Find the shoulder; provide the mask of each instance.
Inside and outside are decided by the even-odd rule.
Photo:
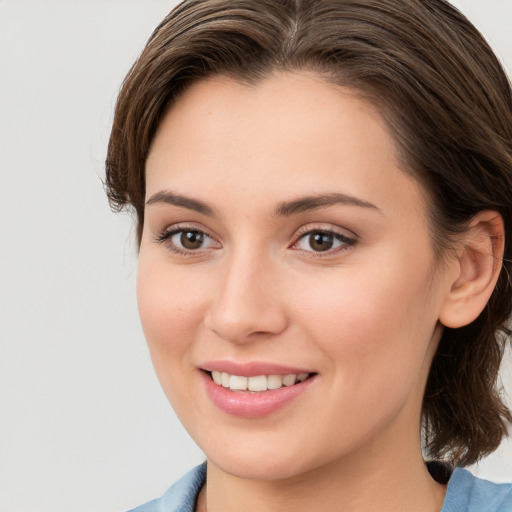
[[[512,512],[512,484],[498,484],[475,477],[468,471],[458,467],[453,473],[449,481],[444,505],[441,512]]]
[[[160,497],[129,511],[130,512],[194,512],[198,494],[205,482],[206,476],[206,463],[196,467],[190,471],[174,484]]]

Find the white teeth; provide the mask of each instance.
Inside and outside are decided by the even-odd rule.
[[[307,373],[283,375],[271,375],[267,376],[263,375],[248,377],[243,376],[231,375],[225,372],[211,371],[211,377],[216,384],[235,391],[243,391],[262,392],[268,390],[278,389],[284,386],[289,387],[299,382],[303,382],[308,378],[309,374]]]
[[[291,374],[284,377],[283,378],[283,385],[286,386],[291,386],[295,384],[296,380],[296,376],[295,374]]]
[[[248,377],[248,389],[251,391],[266,391],[268,387],[267,381],[267,377],[263,375],[260,376]]]
[[[272,390],[273,389],[278,389],[282,387],[283,383],[283,381],[282,376],[278,375],[269,375],[267,378],[267,388]]]
[[[246,390],[247,388],[248,382],[248,378],[243,376],[239,376],[231,375],[229,378],[229,388],[232,390]]]

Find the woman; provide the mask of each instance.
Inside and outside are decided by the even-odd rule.
[[[124,82],[117,104],[107,160],[108,196],[115,207],[131,206],[137,214],[139,248],[138,299],[142,323],[158,378],[181,421],[206,455],[208,463],[190,472],[162,497],[136,510],[259,511],[303,510],[384,511],[504,511],[512,508],[512,488],[478,480],[462,468],[496,449],[512,417],[495,387],[512,300],[510,273],[512,244],[512,96],[508,81],[486,42],[462,15],[443,0],[257,0],[195,0],[181,3],[157,28]]]

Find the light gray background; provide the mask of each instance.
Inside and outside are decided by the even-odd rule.
[[[102,188],[103,164],[114,102],[121,81],[154,27],[176,2],[159,0],[0,0],[0,226],[1,230],[0,407],[0,512],[63,512],[124,510],[158,495],[185,471],[203,459],[176,419],[155,378],[137,316],[135,297],[136,260],[130,216],[111,214]],[[510,29],[512,22],[512,0],[462,0],[457,3],[486,35],[508,68],[512,68]],[[512,480],[512,444],[508,443],[475,470],[479,474],[495,480]],[[510,371],[503,378],[511,381]]]

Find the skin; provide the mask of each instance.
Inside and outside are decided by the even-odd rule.
[[[141,319],[157,375],[181,421],[208,458],[208,484],[200,496],[197,509],[212,512],[341,510],[350,512],[411,510],[440,511],[446,489],[429,478],[420,449],[421,402],[430,364],[442,331],[440,317],[449,315],[454,287],[459,280],[462,258],[448,257],[441,266],[432,247],[424,192],[418,182],[400,167],[392,138],[379,114],[350,90],[337,87],[307,73],[280,73],[250,87],[219,76],[192,85],[166,113],[156,134],[147,162],[147,200],[167,191],[203,202],[212,212],[155,200],[146,207],[138,274],[138,300]],[[217,408],[206,395],[198,368],[207,361],[222,359],[240,362],[263,361],[306,368],[318,374],[305,393],[273,414],[251,419],[230,415]],[[276,205],[306,196],[335,193],[348,195],[373,205],[334,204],[287,215],[275,215]],[[324,252],[313,250],[305,232],[331,230],[354,241]],[[206,242],[198,249],[178,252],[180,236],[157,242],[162,233],[179,228],[207,233]]]

